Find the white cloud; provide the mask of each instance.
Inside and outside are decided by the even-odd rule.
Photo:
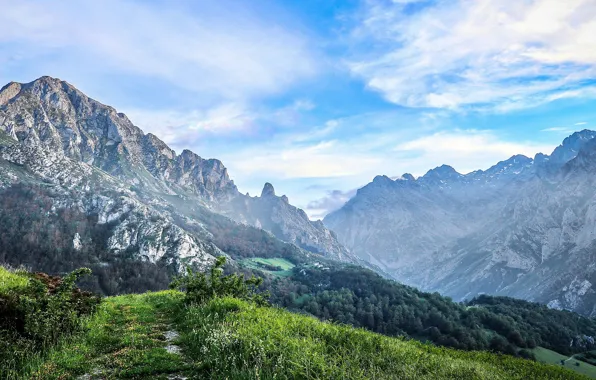
[[[417,12],[406,14],[406,9],[400,1],[368,0],[364,16],[352,35],[354,43],[365,43],[362,55],[354,57],[349,67],[354,74],[363,78],[369,87],[382,93],[389,101],[403,105],[417,107],[457,108],[464,105],[501,104],[502,111],[534,105],[564,97],[595,96],[585,83],[596,76],[596,14],[596,3],[592,0],[530,0],[526,1],[510,0],[448,0],[425,4]]]
[[[269,146],[254,148],[239,152],[243,157],[234,160],[230,160],[237,171],[241,171],[244,176],[267,173],[272,178],[315,178],[348,177],[361,174],[368,168],[376,166],[379,162],[379,158],[365,153],[351,152],[344,144],[340,144],[336,141],[325,141],[313,145],[297,146],[280,145],[279,149],[275,148],[276,142]]]
[[[416,176],[422,175],[430,169],[447,163],[463,174],[478,169],[485,169],[516,154],[523,154],[532,157],[538,152],[549,153],[560,142],[558,137],[552,137],[553,144],[541,144],[530,141],[511,141],[499,133],[485,130],[451,130],[439,132],[423,132],[409,130],[404,132],[381,130],[376,133],[346,136],[341,140],[332,139],[329,135],[320,136],[315,132],[295,132],[274,138],[270,141],[256,146],[239,147],[232,150],[222,151],[218,156],[227,166],[230,174],[242,191],[259,192],[264,181],[270,181],[288,195],[293,204],[305,209],[312,218],[319,218],[349,199],[349,190],[362,187],[376,176],[383,174],[392,177],[408,172]],[[342,134],[349,120],[333,120],[329,125]],[[374,123],[374,115],[369,115],[363,122]],[[321,187],[305,189],[313,184],[321,184]]]
[[[574,124],[574,125],[578,126],[585,125],[588,123],[586,122],[579,122]]]
[[[135,125],[139,126],[146,133],[151,132],[167,143],[178,149],[185,148],[193,145],[198,140],[209,134],[226,135],[250,130],[258,116],[241,103],[225,103],[212,108],[188,110],[155,110],[133,109],[125,110],[125,113]]]
[[[305,210],[311,219],[323,219],[328,214],[340,208],[356,194],[357,189],[353,189],[347,191],[335,190],[327,191],[327,194],[323,197],[308,203]]]
[[[541,130],[541,132],[559,132],[570,133],[574,131],[568,127],[552,127],[550,128],[546,128]]]
[[[19,52],[33,56],[46,52],[45,64],[56,56],[65,64],[77,63],[79,70],[85,70],[87,65],[122,73],[148,77],[155,81],[161,81],[202,94],[235,101],[253,96],[275,93],[315,73],[316,63],[307,38],[298,31],[244,8],[243,2],[169,2],[119,1],[114,0],[88,1],[67,0],[56,2],[37,0],[0,0],[0,48],[5,44],[18,47]]]
[[[445,164],[452,166],[461,173],[466,173],[479,169],[485,169],[505,159],[517,154],[523,154],[532,158],[538,152],[550,152],[553,146],[537,144],[530,142],[512,142],[503,139],[492,131],[474,130],[456,130],[452,131],[439,132],[400,144],[394,149],[399,152],[408,152],[416,154],[416,158],[404,161],[411,164],[412,173],[418,175],[422,174],[428,169]],[[419,164],[423,163],[424,168]]]

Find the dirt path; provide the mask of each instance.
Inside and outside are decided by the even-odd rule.
[[[158,293],[145,295],[123,296],[108,298],[90,322],[86,333],[59,351],[38,369],[33,377],[43,379],[79,379],[83,380],[133,378],[139,378],[183,380],[191,367],[191,362],[187,359],[178,343],[179,333],[175,330],[172,311],[177,306],[171,299]]]

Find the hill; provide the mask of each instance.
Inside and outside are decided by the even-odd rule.
[[[352,265],[328,262],[317,267],[307,264],[294,267],[290,276],[276,276],[266,283],[272,294],[272,302],[291,310],[308,313],[322,319],[348,324],[392,336],[402,335],[448,347],[469,350],[489,350],[527,357],[532,357],[528,350],[540,346],[556,351],[564,355],[571,355],[595,348],[596,320],[570,312],[551,309],[541,304],[504,297],[481,296],[466,303],[459,303],[437,293],[428,293],[384,278],[369,270]]]
[[[525,378],[574,378],[561,367],[545,367],[535,362],[493,352],[489,352],[483,347],[466,347],[467,341],[461,340],[465,349],[485,349],[481,351],[462,351],[409,339],[405,336],[391,337],[346,325],[321,321],[313,317],[266,305],[257,287],[265,284],[257,276],[245,281],[237,274],[226,275],[221,271],[226,260],[220,257],[208,273],[192,272],[177,278],[172,284],[177,290],[109,297],[101,301],[92,294],[80,291],[74,285],[79,278],[90,273],[88,269],[79,269],[62,278],[0,268],[0,378],[66,379],[71,378],[172,378],[173,374],[195,378],[426,378]],[[379,291],[379,299],[387,299],[378,287],[396,285],[390,290],[400,297],[410,297],[402,306],[412,303],[408,313],[416,318],[419,313],[435,315],[440,308],[446,313],[467,313],[465,305],[449,304],[450,300],[423,293],[395,283],[377,284],[367,289],[364,283],[375,282],[367,270],[347,265],[348,277],[365,291]],[[463,338],[456,331],[469,330],[468,337],[480,334],[499,335],[487,327],[472,325],[481,322],[474,312],[491,313],[486,306],[475,305],[465,319],[447,321],[452,327],[450,339]],[[524,307],[523,301],[512,301],[514,307],[505,320],[523,319],[523,312],[510,313]],[[548,338],[530,324],[522,336],[536,334],[548,344]],[[538,314],[532,314],[533,323],[549,326],[549,320]],[[492,298],[482,301],[495,307],[509,303]],[[592,373],[585,362],[583,367],[567,367],[580,373]],[[320,264],[321,273],[331,273],[331,269]],[[289,281],[290,277],[272,275],[279,281]],[[306,274],[306,268],[298,266],[292,270]],[[430,304],[437,309],[427,310],[421,304]],[[265,263],[286,264],[280,260],[270,260]],[[319,294],[313,293],[313,299],[321,299]],[[539,348],[535,352],[541,353],[547,350]],[[374,274],[381,281],[387,281]]]
[[[392,379],[451,379],[455,378],[476,379],[583,379],[584,377],[562,368],[485,352],[468,352],[436,347],[414,341],[387,337],[360,329],[321,322],[311,317],[295,314],[273,307],[261,307],[237,299],[217,298],[202,306],[183,307],[183,294],[174,290],[140,295],[127,295],[107,298],[95,315],[86,320],[87,331],[66,340],[45,358],[36,360],[21,378],[65,379],[78,378],[180,378],[184,376],[193,378],[234,379],[268,378],[291,379],[299,378]]]

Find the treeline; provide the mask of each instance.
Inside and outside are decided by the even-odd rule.
[[[439,345],[468,350],[488,350],[532,358],[530,350],[538,345],[566,354],[581,352],[592,347],[589,343],[575,344],[581,335],[596,336],[596,321],[573,313],[547,309],[542,305],[499,297],[481,296],[468,304],[458,303],[437,293],[426,293],[384,278],[369,270],[354,266],[344,266],[321,270],[303,267],[294,269],[294,274],[289,278],[276,279],[271,285],[273,302],[288,309],[306,312],[322,319],[335,321],[390,335],[406,335],[413,338],[431,341]]]

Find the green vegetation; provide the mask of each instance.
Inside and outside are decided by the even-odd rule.
[[[592,365],[596,366],[596,351],[589,351],[577,355],[575,356],[577,359]]]
[[[244,276],[236,274],[224,275],[223,268],[226,262],[226,258],[222,256],[217,258],[214,264],[208,273],[196,272],[188,267],[186,275],[176,277],[169,287],[175,289],[179,289],[185,291],[185,300],[186,304],[202,304],[215,297],[221,297],[226,296],[253,301],[260,304],[266,304],[265,295],[256,293],[258,287],[262,282],[262,278],[253,276],[246,280]]]
[[[141,261],[130,252],[116,254],[110,251],[107,243],[118,220],[107,223],[98,223],[98,215],[87,215],[74,207],[57,209],[55,189],[50,185],[33,181],[15,184],[0,190],[0,262],[16,267],[23,266],[49,274],[63,275],[81,267],[92,268],[92,274],[80,283],[81,288],[104,295],[114,295],[167,289],[177,268],[165,259],[155,263]],[[176,214],[172,215],[176,223],[189,232],[214,243],[238,262],[244,259],[256,257],[271,258],[283,258],[294,264],[305,263],[309,259],[299,248],[291,244],[280,241],[267,232],[257,228],[236,223],[226,217],[191,202],[184,202],[181,209],[188,218],[184,218]],[[102,194],[117,202],[121,202],[121,193],[102,190]],[[79,250],[73,247],[73,237],[78,233],[83,243]],[[16,166],[10,169],[14,171],[23,170]],[[205,228],[212,234],[205,235]],[[201,223],[189,223],[190,219]],[[116,203],[113,207],[121,207]]]
[[[586,351],[593,344],[583,336],[596,336],[596,320],[580,316],[574,313],[549,309],[544,305],[502,297],[482,296],[465,304],[457,303],[437,293],[427,293],[386,279],[362,267],[330,265],[328,271],[306,266],[299,266],[294,269],[291,277],[274,279],[270,285],[272,303],[291,310],[306,312],[319,318],[364,328],[392,336],[409,336],[443,346],[469,350],[488,350],[531,358],[528,350],[539,345],[567,355]]]
[[[569,369],[592,378],[596,378],[596,366],[582,362],[575,357],[577,356],[568,357],[548,349],[541,347],[536,347],[532,351],[539,362],[562,366],[563,361],[565,368]]]
[[[292,275],[292,270],[295,266],[294,264],[287,260],[283,258],[262,258],[258,257],[254,258],[245,259],[240,262],[249,268],[261,270],[268,273],[273,275],[278,276],[286,277]]]
[[[284,379],[305,378],[334,378],[357,379],[385,378],[406,379],[443,378],[480,379],[525,379],[529,378],[552,379],[556,378],[567,379],[575,378],[572,374],[562,369],[540,365],[534,362],[482,352],[464,352],[395,338],[391,338],[350,327],[320,322],[313,318],[294,314],[277,308],[263,307],[234,299],[214,299],[205,306],[189,308],[180,319],[181,343],[186,350],[188,357],[202,359],[195,375],[213,378],[280,378]]]
[[[260,294],[254,293],[259,280],[234,274],[223,275],[224,258],[219,258],[207,275],[191,272],[174,280],[172,287],[183,289],[106,298],[89,317],[77,313],[76,328],[69,328],[74,334],[61,335],[56,341],[28,354],[26,364],[2,370],[1,379],[101,379],[136,378],[169,379],[173,378],[250,379],[321,379],[332,378],[355,379],[529,379],[579,379],[586,378],[561,366],[548,365],[489,352],[467,352],[406,339],[390,337],[349,326],[335,324],[265,305]],[[80,270],[60,280],[46,275],[46,298],[53,294],[72,295],[82,293],[73,287],[74,280],[86,271]],[[39,279],[29,275],[29,285],[17,289],[30,295],[29,286],[40,283]],[[63,297],[74,308],[73,297]],[[3,277],[16,275],[3,270]],[[67,293],[58,289],[71,289]]]
[[[173,349],[175,341],[168,341],[168,333],[173,328],[172,323],[173,318],[182,308],[184,295],[176,291],[165,291],[156,293],[148,293],[141,295],[129,295],[107,298],[95,314],[85,322],[86,333],[72,338],[51,352],[46,360],[38,362],[35,368],[31,369],[23,378],[48,379],[72,379],[85,374],[94,379],[139,378],[166,379],[169,373],[185,373],[191,366]]]
[[[143,378],[164,379],[175,375],[193,378],[230,379],[320,379],[333,378],[356,379],[576,379],[585,378],[563,368],[486,352],[465,352],[382,335],[351,327],[322,322],[312,317],[294,314],[275,307],[265,307],[237,299],[216,297],[201,305],[186,305],[183,294],[176,291],[108,297],[93,317],[88,319],[86,332],[67,341],[49,354],[46,360],[37,362],[24,378],[57,379],[73,379],[87,374],[89,378]],[[175,330],[181,335],[173,341],[167,341],[168,331]],[[181,352],[171,348],[179,345]]]
[[[79,277],[90,273],[89,269],[83,268],[73,272],[63,278],[53,277],[42,274],[29,274],[25,272],[10,272],[4,268],[0,268],[1,285],[0,290],[0,378],[11,378],[29,366],[32,359],[41,355],[49,349],[59,343],[64,337],[80,331],[81,323],[81,317],[92,313],[99,302],[99,298],[75,288],[75,282]]]
[[[24,288],[28,285],[29,281],[28,277],[21,272],[10,271],[5,268],[0,266],[0,294],[5,294],[12,290],[16,290]]]

